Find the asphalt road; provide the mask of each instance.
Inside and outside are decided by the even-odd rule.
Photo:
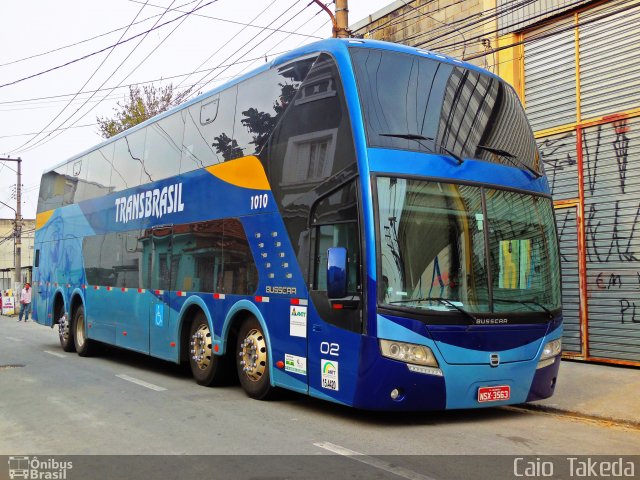
[[[207,388],[196,385],[185,368],[114,348],[97,357],[85,358],[61,351],[56,331],[31,322],[26,324],[0,316],[0,455],[224,455],[225,462],[217,461],[218,471],[237,475],[248,465],[261,464],[261,475],[248,474],[247,478],[303,478],[302,472],[321,472],[315,463],[331,458],[339,479],[352,469],[368,478],[444,479],[453,471],[466,472],[472,478],[490,478],[478,474],[478,466],[492,457],[471,456],[501,455],[510,469],[514,456],[639,455],[640,430],[614,425],[510,408],[400,414],[362,412],[287,392],[275,400],[263,402],[249,399],[239,387]],[[290,455],[299,456],[292,471],[267,476],[266,466],[288,468]],[[175,465],[168,460],[150,462],[139,460],[144,465]],[[198,459],[202,469],[213,457],[181,457]],[[452,455],[445,464],[433,455]],[[105,466],[102,478],[112,478]],[[255,463],[253,455],[268,456]],[[123,474],[120,461],[120,478],[135,478]],[[0,479],[7,474],[0,464]]]

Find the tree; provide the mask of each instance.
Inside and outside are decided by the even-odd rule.
[[[182,102],[188,96],[188,90],[181,93],[175,93],[172,84],[166,86],[157,88],[153,85],[143,86],[142,89],[138,86],[129,86],[129,98],[123,103],[117,102],[118,108],[114,108],[115,115],[113,118],[101,117],[97,117],[100,133],[105,138],[109,138],[130,128]]]
[[[253,134],[253,139],[250,143],[256,145],[255,152],[260,153],[282,116],[298,91],[299,85],[287,84],[280,83],[281,91],[280,97],[276,100],[273,106],[275,116],[265,112],[261,112],[252,107],[245,111],[241,112],[244,117],[240,122]]]
[[[225,161],[234,159],[243,156],[243,150],[239,147],[237,142],[235,139],[231,139],[227,134],[223,132],[218,136],[213,138],[215,141],[211,144],[216,150],[218,154],[222,154]]]

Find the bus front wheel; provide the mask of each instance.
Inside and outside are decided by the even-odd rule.
[[[236,360],[238,376],[241,384],[248,396],[257,399],[266,399],[274,389],[270,384],[269,361],[267,343],[261,325],[255,317],[249,317],[243,323],[239,331],[237,343],[237,351]]]
[[[204,386],[222,385],[228,381],[229,369],[225,361],[229,355],[223,356],[215,355],[212,350],[213,336],[206,317],[203,312],[199,312],[193,320],[190,330],[189,359],[192,374],[197,383]]]

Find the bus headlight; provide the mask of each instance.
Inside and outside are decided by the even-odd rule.
[[[381,354],[385,357],[411,364],[438,367],[438,363],[430,348],[422,345],[380,339],[380,344]]]
[[[540,360],[543,360],[554,357],[560,354],[562,349],[562,343],[561,339],[557,339],[547,343],[544,347],[541,355]]]
[[[562,343],[561,339],[557,339],[547,343],[544,347],[538,364],[537,369],[543,368],[553,364],[556,356],[560,354],[562,350]]]

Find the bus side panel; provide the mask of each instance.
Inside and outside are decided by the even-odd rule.
[[[307,333],[291,327],[293,321],[301,319],[293,314],[306,314],[307,306],[295,306],[291,299],[308,301],[308,295],[304,280],[282,219],[278,213],[266,213],[258,215],[248,216],[241,219],[256,266],[259,278],[254,300],[265,318],[272,349],[272,366],[281,361],[285,364],[283,369],[273,369],[272,382],[279,386],[307,394],[308,386]]]
[[[310,395],[318,398],[329,399],[336,402],[349,405],[353,405],[359,382],[359,367],[361,359],[362,338],[361,334],[349,331],[330,324],[321,319],[314,307],[310,304],[308,329],[309,333],[309,355],[308,368]]]
[[[274,372],[273,384],[303,393],[308,393],[307,374],[307,343],[305,338],[297,335],[291,335],[290,328],[291,304],[288,298],[283,299],[271,297],[269,301],[261,309],[266,320],[271,342],[272,362],[275,366],[280,360],[286,364],[284,368]],[[305,367],[301,368],[304,362]]]
[[[96,288],[92,286],[87,286],[85,293],[85,314],[87,322],[87,334],[89,338],[113,345],[116,345],[115,317],[112,313],[113,305],[118,303],[113,301],[113,295],[107,295],[113,292],[107,292],[105,287]]]
[[[144,353],[149,353],[149,331],[150,305],[153,295],[147,292],[138,292],[137,289],[132,289],[125,292],[112,292],[117,295],[110,307],[110,315],[115,328],[116,344],[121,347],[130,349]]]
[[[34,268],[33,279],[33,312],[32,310],[33,319],[38,323],[44,325],[51,325],[52,317],[48,315],[49,311],[49,284],[48,280],[43,279],[42,273],[39,266]],[[35,249],[41,252],[39,255],[41,255],[43,250],[43,244],[36,244]]]
[[[175,330],[177,312],[169,307],[172,297],[176,296],[176,292],[165,292],[151,296],[146,306],[141,308],[138,316],[135,321],[137,328],[145,333],[148,338],[148,342],[146,346],[148,352],[157,357],[164,358],[169,358],[173,357],[170,346],[171,338],[171,332]]]

